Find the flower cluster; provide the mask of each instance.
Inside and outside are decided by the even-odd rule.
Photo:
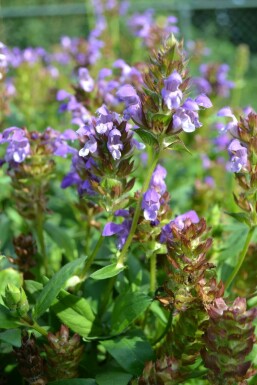
[[[162,202],[161,201],[161,196],[165,193],[166,189],[166,185],[164,180],[167,175],[167,170],[160,165],[157,166],[153,173],[148,190],[143,194],[142,208],[144,213],[144,217],[146,220],[155,221]]]
[[[125,85],[118,90],[117,94],[118,98],[125,104],[124,116],[126,119],[130,118],[147,133],[147,137],[154,141],[164,140],[165,137],[176,134],[182,131],[191,132],[201,126],[198,115],[200,108],[210,108],[212,105],[208,97],[203,94],[198,96],[194,99],[186,97],[189,79],[187,77],[181,45],[172,40],[167,42],[165,48],[156,55],[149,67],[149,71],[145,76],[145,83],[142,92],[138,93],[131,85]]]
[[[193,79],[193,82],[197,88],[198,92],[206,94],[212,97],[218,96],[224,98],[229,97],[230,91],[234,86],[233,82],[227,79],[228,74],[230,67],[226,64],[201,64],[200,69],[201,77],[197,77]]]
[[[133,138],[133,132],[127,122],[123,120],[116,112],[110,112],[105,105],[98,109],[96,117],[91,117],[86,125],[80,127],[77,132],[84,146],[73,156],[71,171],[64,177],[61,187],[65,188],[73,184],[77,184],[79,195],[89,194],[88,198],[93,200],[102,206],[108,209],[115,206],[114,198],[120,198],[133,187],[134,179],[129,177],[133,169],[133,162],[131,159],[135,147],[142,148],[142,145]]]
[[[120,101],[116,93],[119,88],[125,83],[129,82],[129,83],[137,85],[138,90],[144,81],[141,74],[137,68],[129,66],[124,60],[118,59],[113,64],[113,69],[107,68],[103,68],[100,70],[96,79],[92,78],[87,68],[80,67],[78,71],[78,84],[74,86],[75,92],[75,96],[63,90],[59,90],[57,94],[57,100],[63,102],[60,107],[60,112],[69,111],[72,115],[72,123],[81,126],[87,123],[90,115],[93,114],[100,104],[104,104],[109,107],[113,108],[119,105]]]
[[[253,375],[253,371],[251,368],[251,361],[246,361],[246,356],[251,352],[255,340],[253,322],[257,316],[257,308],[246,311],[246,300],[242,298],[237,298],[230,306],[221,298],[217,298],[209,308],[208,311],[210,317],[209,324],[204,337],[205,345],[201,352],[205,366],[209,369],[208,377],[212,384],[217,385],[221,385],[225,383],[230,384],[238,384],[247,385],[246,379]]]
[[[143,44],[150,49],[152,49],[160,44],[164,40],[172,34],[179,34],[179,29],[177,25],[178,19],[174,16],[169,16],[162,22],[158,22],[154,17],[154,12],[151,8],[143,13],[137,13],[132,16],[128,21],[128,25],[134,34],[136,36],[142,39]]]

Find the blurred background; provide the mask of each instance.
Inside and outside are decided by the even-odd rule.
[[[257,109],[257,102],[253,101],[257,87],[257,0],[158,0],[139,0],[129,0],[129,13],[142,12],[150,8],[154,9],[159,18],[169,15],[174,15],[178,17],[178,23],[180,30],[180,37],[183,37],[188,47],[195,50],[194,43],[198,42],[196,48],[200,48],[202,41],[204,47],[208,47],[209,52],[206,56],[206,62],[214,61],[229,64],[231,68],[231,79],[237,80],[239,71],[244,73],[242,87],[241,101],[243,105],[250,104]],[[91,0],[0,0],[0,40],[10,46],[17,46],[23,48],[41,46],[48,49],[59,42],[61,36],[65,35],[77,37],[86,37],[93,22],[94,17]],[[124,38],[125,30],[120,29],[120,35]],[[120,25],[125,21],[120,18]]]

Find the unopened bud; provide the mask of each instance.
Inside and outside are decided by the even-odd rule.
[[[28,301],[25,293],[23,289],[24,288],[19,288],[14,285],[10,284],[9,283],[6,287],[5,291],[5,295],[3,298],[3,300],[5,304],[9,309],[13,315],[13,316],[18,317],[22,317],[28,313],[29,307]]]

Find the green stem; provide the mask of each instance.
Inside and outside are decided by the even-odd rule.
[[[44,219],[42,211],[41,212],[40,207],[37,214],[36,223],[36,230],[39,243],[40,251],[42,258],[42,262],[45,270],[45,274],[48,275],[48,267],[46,250],[44,236],[44,232],[43,227]]]
[[[46,337],[48,336],[48,332],[43,328],[36,322],[32,322],[30,318],[29,317],[25,317],[20,320],[22,324],[31,328],[32,328],[37,331],[42,335]]]
[[[148,170],[146,176],[137,204],[135,211],[129,235],[119,256],[117,264],[120,265],[124,265],[124,261],[126,256],[127,251],[133,239],[137,226],[141,210],[141,207],[143,198],[143,194],[147,191],[152,175],[153,172],[156,166],[159,159],[160,152],[159,150],[156,154],[155,152],[154,158],[151,165]]]
[[[150,259],[150,292],[154,293],[156,289],[156,267],[157,259],[155,251],[151,256]]]
[[[225,288],[228,289],[231,284],[236,276],[242,265],[244,261],[246,255],[252,238],[255,228],[256,227],[251,227],[247,235],[244,246],[241,252],[237,263],[235,267],[227,281],[225,285]]]
[[[88,259],[86,261],[83,269],[81,273],[81,277],[85,277],[87,272],[92,264],[94,260],[94,259],[98,252],[101,247],[104,240],[104,236],[101,234],[95,246],[95,247],[92,252]]]
[[[114,287],[116,280],[117,277],[115,276],[110,278],[107,286],[104,291],[104,294],[101,300],[99,308],[99,314],[103,314],[108,304],[110,299],[112,296],[113,287]]]

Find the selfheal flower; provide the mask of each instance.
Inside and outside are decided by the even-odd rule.
[[[227,117],[231,118],[232,121],[231,121],[225,125],[222,126],[224,127],[220,129],[221,132],[225,132],[229,131],[232,135],[237,136],[238,130],[238,121],[237,119],[230,108],[231,107],[223,107],[217,114],[217,116],[223,117]]]
[[[182,92],[179,88],[179,86],[182,82],[182,79],[180,75],[177,71],[173,71],[173,73],[166,79],[164,79],[164,88],[163,88],[161,93],[165,103],[170,110],[175,109],[179,107],[183,96]]]
[[[128,121],[131,117],[136,123],[140,124],[142,121],[142,111],[141,102],[139,97],[137,94],[136,90],[131,85],[127,84],[120,88],[116,94],[116,95],[120,101],[125,103],[124,118]]]
[[[247,148],[242,146],[239,140],[237,139],[232,140],[232,141],[228,147],[228,152],[230,156],[230,161],[228,164],[228,169],[233,172],[240,172],[240,170],[245,168],[247,165]]]
[[[200,221],[198,216],[196,212],[193,210],[191,210],[187,212],[178,216],[173,220],[169,223],[163,227],[160,236],[160,242],[165,244],[168,240],[173,238],[172,229],[174,225],[177,229],[182,230],[185,228],[187,222],[192,223],[197,223]]]
[[[167,174],[167,172],[165,168],[160,165],[157,165],[152,175],[152,177],[150,182],[150,186],[154,188],[158,193],[163,194],[166,190],[166,184],[164,180],[166,178]]]
[[[112,155],[113,159],[120,159],[121,157],[121,150],[123,149],[123,145],[120,139],[121,135],[120,131],[116,129],[114,129],[109,132],[107,145],[108,149]]]
[[[79,84],[82,89],[86,92],[91,92],[94,88],[94,81],[89,74],[89,71],[86,69],[88,68],[79,68],[78,74],[79,78]]]
[[[151,9],[149,9],[142,14],[135,13],[129,20],[128,24],[130,28],[131,28],[135,35],[143,39],[148,37],[153,23],[153,15],[154,11]]]
[[[90,153],[95,153],[97,149],[97,143],[95,138],[93,137],[95,136],[90,135],[89,138],[89,140],[87,141],[82,149],[80,149],[79,154],[79,156],[84,157],[85,157]]]
[[[157,214],[160,207],[160,199],[161,195],[159,193],[158,194],[154,188],[151,188],[146,191],[147,192],[143,195],[142,208],[144,211],[144,216],[146,220],[154,221],[157,217]]]
[[[5,157],[5,161],[8,162],[15,161],[13,162],[19,163],[23,162],[30,153],[30,144],[25,132],[23,129],[16,127],[11,127],[5,130],[4,130],[2,134],[0,134],[0,144],[3,143],[8,143],[8,148],[7,146]]]
[[[186,99],[182,106],[176,110],[173,116],[173,128],[175,133],[181,129],[186,132],[193,132],[197,128],[203,126],[199,121],[198,111],[200,107],[207,108],[211,108],[212,104],[208,97],[204,94],[200,95],[194,100],[190,98]]]
[[[127,210],[118,210],[115,212],[115,216],[120,216],[124,218],[124,220],[121,224],[117,224],[112,222],[107,223],[104,228],[102,234],[104,236],[108,236],[117,235],[118,237],[117,245],[118,249],[122,249],[126,241],[129,234],[132,222],[129,211]]]

